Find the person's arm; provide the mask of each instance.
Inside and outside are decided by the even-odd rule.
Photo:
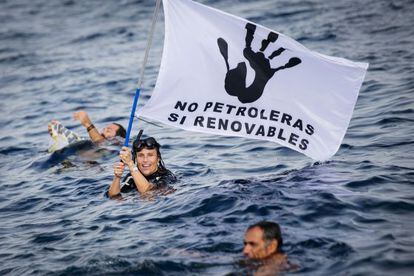
[[[88,134],[93,142],[100,142],[104,141],[104,137],[100,134],[98,130],[93,124],[90,119],[88,115],[85,111],[81,110],[74,113],[73,118],[76,120],[80,121],[80,122],[87,130]]]
[[[153,188],[153,184],[148,181],[142,174],[132,160],[131,155],[131,153],[128,147],[122,147],[122,152],[121,150],[120,156],[121,160],[127,165],[133,178],[136,187],[140,193],[144,193],[152,189]]]
[[[109,197],[114,197],[120,194],[120,184],[122,175],[125,167],[124,163],[120,162],[118,162],[114,164],[114,177],[109,189],[108,192]]]

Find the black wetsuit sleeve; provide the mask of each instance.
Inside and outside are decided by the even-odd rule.
[[[165,173],[158,175],[148,180],[153,184],[154,184],[156,189],[159,188],[167,187],[168,185],[173,184],[177,180],[175,176],[171,171],[167,170]]]
[[[124,178],[121,183],[122,185],[121,190],[120,188],[121,193],[125,193],[136,190],[136,188],[135,183],[131,174],[129,172]]]
[[[174,175],[171,171],[167,170],[165,172],[161,173],[158,172],[149,177],[147,180],[154,185],[153,189],[157,189],[166,187],[174,183],[177,179],[175,175]],[[137,190],[135,183],[131,174],[132,173],[129,173],[122,179],[121,184],[120,192],[122,193],[126,193]]]

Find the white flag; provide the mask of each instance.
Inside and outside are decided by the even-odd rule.
[[[302,153],[316,160],[326,160],[336,153],[346,132],[368,64],[323,55],[309,50],[299,43],[284,35],[243,19],[189,0],[164,0],[165,26],[165,39],[162,59],[156,86],[151,97],[139,115],[182,129],[222,135],[238,136],[272,141]]]

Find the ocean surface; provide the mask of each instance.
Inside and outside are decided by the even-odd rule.
[[[0,0],[0,275],[249,275],[255,271],[241,264],[244,232],[249,224],[262,220],[277,221],[281,226],[285,243],[284,250],[292,262],[299,265],[299,270],[285,273],[295,275],[414,275],[414,2],[410,0],[348,0],[334,1],[312,0],[198,0],[200,2],[258,23],[294,38],[310,49],[321,53],[370,63],[348,131],[338,152],[330,161],[319,163],[291,150],[269,142],[194,133],[161,125],[157,126],[139,120],[135,121],[133,135],[141,128],[159,140],[166,165],[179,177],[174,193],[146,198],[131,193],[122,201],[107,199],[105,193],[111,181],[119,147],[76,147],[51,154],[46,151],[50,143],[46,124],[54,118],[85,137],[87,131],[71,118],[74,111],[82,109],[87,110],[98,129],[113,121],[127,124],[143,58],[147,35],[156,1],[147,0],[59,0]],[[157,25],[138,109],[149,99],[157,77],[163,46],[164,19],[162,11]]]

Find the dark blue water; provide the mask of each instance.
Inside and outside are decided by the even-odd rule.
[[[201,2],[259,23],[295,38],[309,48],[322,53],[371,63],[349,128],[339,152],[328,162],[316,164],[306,157],[270,142],[208,135],[136,122],[147,133],[159,138],[165,162],[179,177],[175,193],[146,199],[131,194],[123,201],[109,200],[104,194],[112,178],[112,164],[116,161],[118,148],[80,147],[51,155],[46,152],[48,146],[47,121],[57,119],[70,128],[86,136],[86,131],[70,118],[77,109],[87,109],[98,128],[111,121],[127,122],[143,56],[146,36],[155,2],[148,0],[97,1],[0,0],[0,265],[0,275],[100,275],[104,274],[173,275],[217,275],[247,273],[246,267],[240,266],[243,233],[249,224],[265,219],[279,222],[284,234],[285,250],[292,262],[300,265],[299,275],[413,275],[414,271],[414,43],[414,2],[410,0],[289,1],[205,0]],[[158,23],[144,83],[140,106],[148,100],[156,80],[163,43],[163,16]]]

